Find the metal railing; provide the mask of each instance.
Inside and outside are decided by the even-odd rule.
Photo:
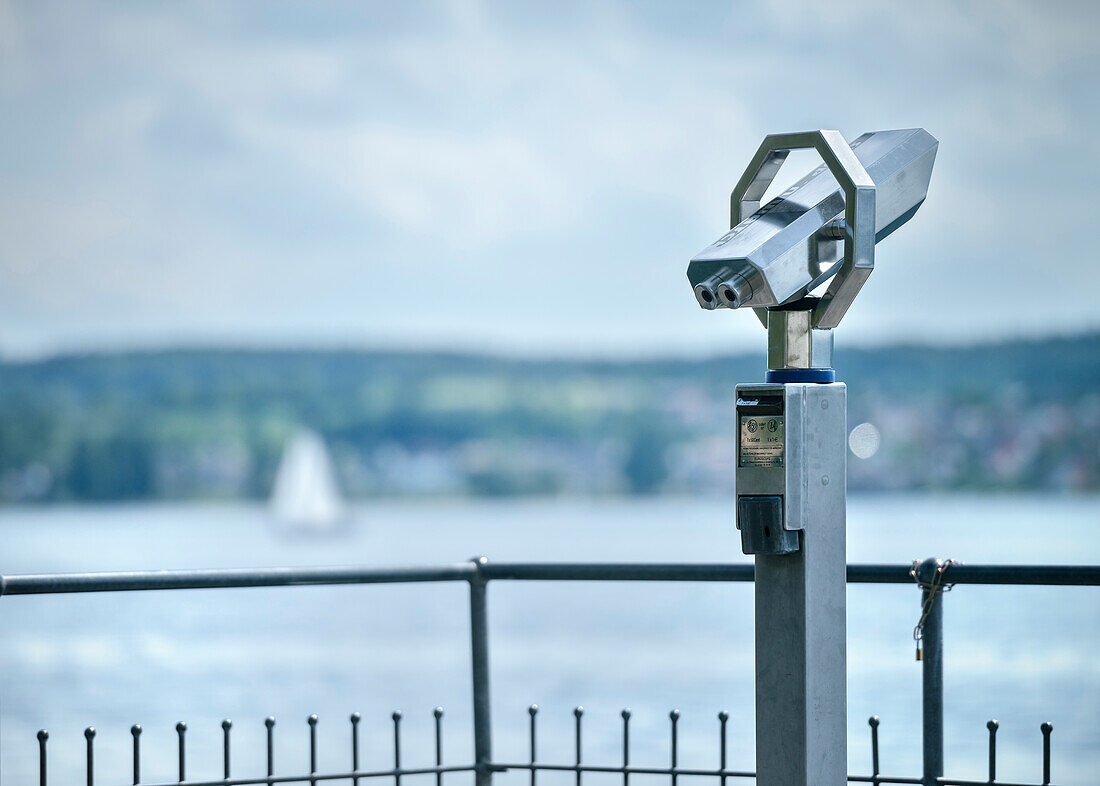
[[[266,718],[267,773],[250,777],[231,776],[231,720],[223,721],[223,778],[214,780],[186,780],[186,724],[178,723],[178,782],[192,786],[241,786],[248,784],[310,783],[390,778],[399,786],[403,776],[435,775],[436,786],[442,786],[445,773],[472,772],[477,786],[491,786],[493,773],[514,770],[530,772],[530,786],[537,786],[537,772],[574,772],[576,786],[581,786],[584,773],[616,774],[628,786],[631,775],[665,776],[676,786],[681,776],[710,776],[726,786],[729,779],[754,779],[754,772],[727,767],[726,712],[719,713],[718,767],[690,768],[679,764],[678,711],[670,712],[669,767],[644,767],[630,764],[630,709],[622,710],[622,758],[619,764],[597,765],[584,763],[582,756],[582,707],[574,709],[574,762],[547,763],[537,760],[537,705],[529,707],[529,756],[526,762],[497,762],[492,756],[487,586],[493,581],[753,582],[752,564],[626,564],[492,563],[482,556],[465,563],[428,567],[337,567],[158,571],[0,576],[0,595],[19,595],[216,588],[428,582],[466,582],[469,589],[474,748],[472,764],[444,765],[442,759],[442,707],[434,709],[435,764],[409,768],[401,762],[400,712],[393,713],[393,767],[382,770],[359,769],[359,714],[350,715],[350,769],[342,772],[317,772],[317,717],[309,716],[310,772],[283,776],[275,773],[275,718]],[[903,584],[915,582],[921,586],[923,725],[923,773],[919,778],[881,775],[877,715],[870,718],[872,774],[848,776],[850,782],[885,784],[1041,786],[1051,785],[1051,723],[1041,724],[1043,784],[996,780],[996,720],[988,722],[989,779],[980,781],[943,777],[943,667],[942,594],[945,587],[967,584],[1100,586],[1100,566],[968,565],[928,560],[918,565],[848,565],[848,583]],[[95,786],[94,727],[86,730],[86,783]],[[133,725],[133,784],[141,784],[141,726]],[[40,785],[47,785],[47,730],[38,731]]]

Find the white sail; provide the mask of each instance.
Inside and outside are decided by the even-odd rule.
[[[309,531],[325,531],[333,529],[344,521],[346,512],[336,479],[332,462],[324,442],[317,433],[303,429],[292,438],[286,447],[276,474],[271,500],[272,511],[281,524],[288,528]]]

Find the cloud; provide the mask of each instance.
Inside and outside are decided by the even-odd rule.
[[[142,337],[393,339],[533,348],[551,351],[698,349],[731,338],[758,344],[753,328],[695,312],[682,277],[686,259],[723,230],[729,190],[764,132],[834,126],[851,135],[870,128],[925,125],[943,142],[928,203],[914,223],[880,250],[880,267],[849,325],[854,340],[907,335],[916,322],[949,339],[958,326],[942,317],[964,312],[965,335],[1096,323],[1089,292],[1097,282],[1078,220],[1097,207],[1100,154],[1078,142],[1095,123],[1097,46],[1087,32],[1098,19],[1091,7],[1008,3],[996,12],[941,1],[910,7],[871,3],[820,4],[809,2],[699,6],[679,11],[614,3],[524,7],[472,2],[392,7],[218,4],[53,7],[0,5],[0,110],[13,120],[0,129],[0,203],[10,207],[0,239],[0,340],[8,348]],[[1035,276],[1035,253],[1058,259],[1044,268],[1064,297],[1009,313],[994,304]],[[929,279],[957,281],[930,302],[914,295]],[[1048,197],[1068,188],[1074,193],[1070,210]]]

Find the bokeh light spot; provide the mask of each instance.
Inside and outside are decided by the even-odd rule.
[[[881,442],[880,433],[876,426],[867,421],[856,426],[851,432],[849,438],[849,446],[854,455],[862,459],[868,459],[878,452]]]

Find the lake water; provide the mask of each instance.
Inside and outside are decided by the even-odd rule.
[[[444,705],[445,761],[466,764],[471,758],[467,596],[463,584],[433,585],[278,588],[3,598],[0,602],[0,775],[7,784],[31,783],[37,774],[36,730],[50,729],[51,783],[83,783],[83,726],[96,725],[97,783],[129,783],[130,723],[143,724],[143,780],[175,780],[175,722],[188,721],[189,777],[220,777],[220,720],[234,718],[234,775],[263,774],[264,716],[277,715],[277,773],[294,774],[308,770],[308,714],[319,714],[320,767],[332,770],[348,767],[348,713],[360,711],[365,766],[384,768],[391,764],[390,711],[403,709],[403,763],[430,764],[432,707]],[[752,585],[495,583],[489,586],[495,759],[525,761],[527,704],[540,704],[540,759],[568,763],[572,756],[572,706],[585,705],[585,760],[613,764],[619,759],[620,708],[632,707],[633,763],[664,765],[668,756],[668,710],[680,708],[681,764],[713,768],[717,762],[717,711],[729,710],[730,767],[753,767]],[[264,507],[245,505],[177,505],[11,508],[0,511],[0,572],[23,572],[326,564],[426,564],[459,561],[480,553],[497,560],[742,561],[727,499],[375,502],[355,509],[355,524],[340,537],[290,538],[273,530]],[[1054,777],[1058,783],[1096,783],[1100,757],[1100,595],[1096,588],[960,587],[945,597],[947,766],[953,777],[984,777],[987,718],[999,718],[999,777],[1040,781],[1041,721],[1053,721]],[[855,496],[849,503],[849,562],[903,562],[934,555],[976,563],[1099,563],[1100,496]],[[870,773],[867,716],[880,715],[883,771],[893,774],[920,774],[920,665],[914,661],[912,631],[918,615],[918,590],[905,585],[851,585],[848,591],[850,772]],[[573,783],[546,775],[539,784]],[[512,773],[501,784],[526,783]]]

